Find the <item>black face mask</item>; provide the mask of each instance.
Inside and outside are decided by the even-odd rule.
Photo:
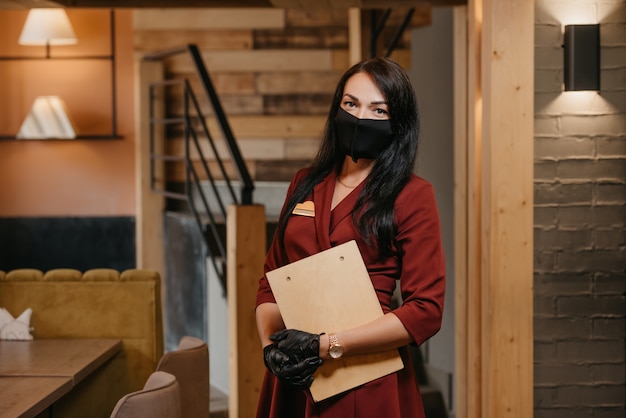
[[[352,115],[341,108],[340,107],[335,118],[335,132],[339,142],[340,149],[347,155],[351,156],[354,162],[361,158],[372,159],[376,159],[392,141],[393,135],[390,120],[360,119]]]

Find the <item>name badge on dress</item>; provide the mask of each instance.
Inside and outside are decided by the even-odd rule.
[[[304,201],[306,202],[299,203],[297,204],[292,212],[292,214],[297,215],[299,215],[311,217],[315,217],[315,213],[314,202],[312,201]]]

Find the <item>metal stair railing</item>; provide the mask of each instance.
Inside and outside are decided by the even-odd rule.
[[[204,91],[208,98],[230,154],[231,160],[241,182],[241,197],[237,197],[223,160],[219,153],[214,138],[211,134],[197,98],[188,79],[172,79],[150,84],[149,88],[150,100],[150,181],[152,191],[167,198],[186,202],[203,235],[209,256],[216,271],[225,297],[227,293],[226,270],[226,247],[225,238],[219,233],[218,222],[201,183],[201,174],[208,179],[218,212],[225,226],[226,218],[226,206],[218,188],[216,179],[210,169],[201,144],[201,140],[207,140],[227,189],[233,203],[247,205],[252,203],[253,183],[209,75],[196,44],[191,44],[182,48],[151,54],[143,58],[147,60],[161,60],[174,55],[189,53]],[[155,113],[157,91],[176,86],[183,87],[183,116],[158,118]],[[184,140],[184,155],[171,155],[166,152],[156,153],[156,128],[159,124],[164,127],[171,125],[182,125]],[[166,188],[158,188],[155,170],[157,160],[163,162],[183,162],[185,169],[184,191],[176,191]],[[200,168],[196,167],[192,158],[192,151],[197,154]],[[162,183],[167,186],[167,180]],[[196,201],[199,196],[200,203]]]
[[[392,11],[392,9],[388,8],[383,13],[379,20],[378,15],[378,10],[374,9],[370,10],[370,23],[371,27],[370,46],[370,57],[375,57],[378,55],[377,46],[378,41],[383,30]],[[409,25],[415,10],[414,8],[410,8],[407,12],[395,33],[393,38],[387,48],[387,50],[384,56],[389,57],[395,49],[402,35]]]

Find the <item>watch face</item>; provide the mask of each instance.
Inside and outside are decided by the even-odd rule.
[[[339,345],[335,345],[331,347],[330,346],[329,353],[330,357],[336,359],[340,358],[343,354],[343,348]]]

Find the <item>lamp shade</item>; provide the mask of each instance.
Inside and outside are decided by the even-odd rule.
[[[30,10],[23,28],[18,43],[21,45],[69,45],[78,43],[71,24],[64,9],[60,8],[47,8],[45,9],[32,9]]]
[[[68,116],[66,106],[62,99],[56,96],[41,96],[36,98],[29,113],[23,123],[17,135],[17,139],[44,139],[48,138],[71,139],[76,137],[75,130],[71,120]]]

